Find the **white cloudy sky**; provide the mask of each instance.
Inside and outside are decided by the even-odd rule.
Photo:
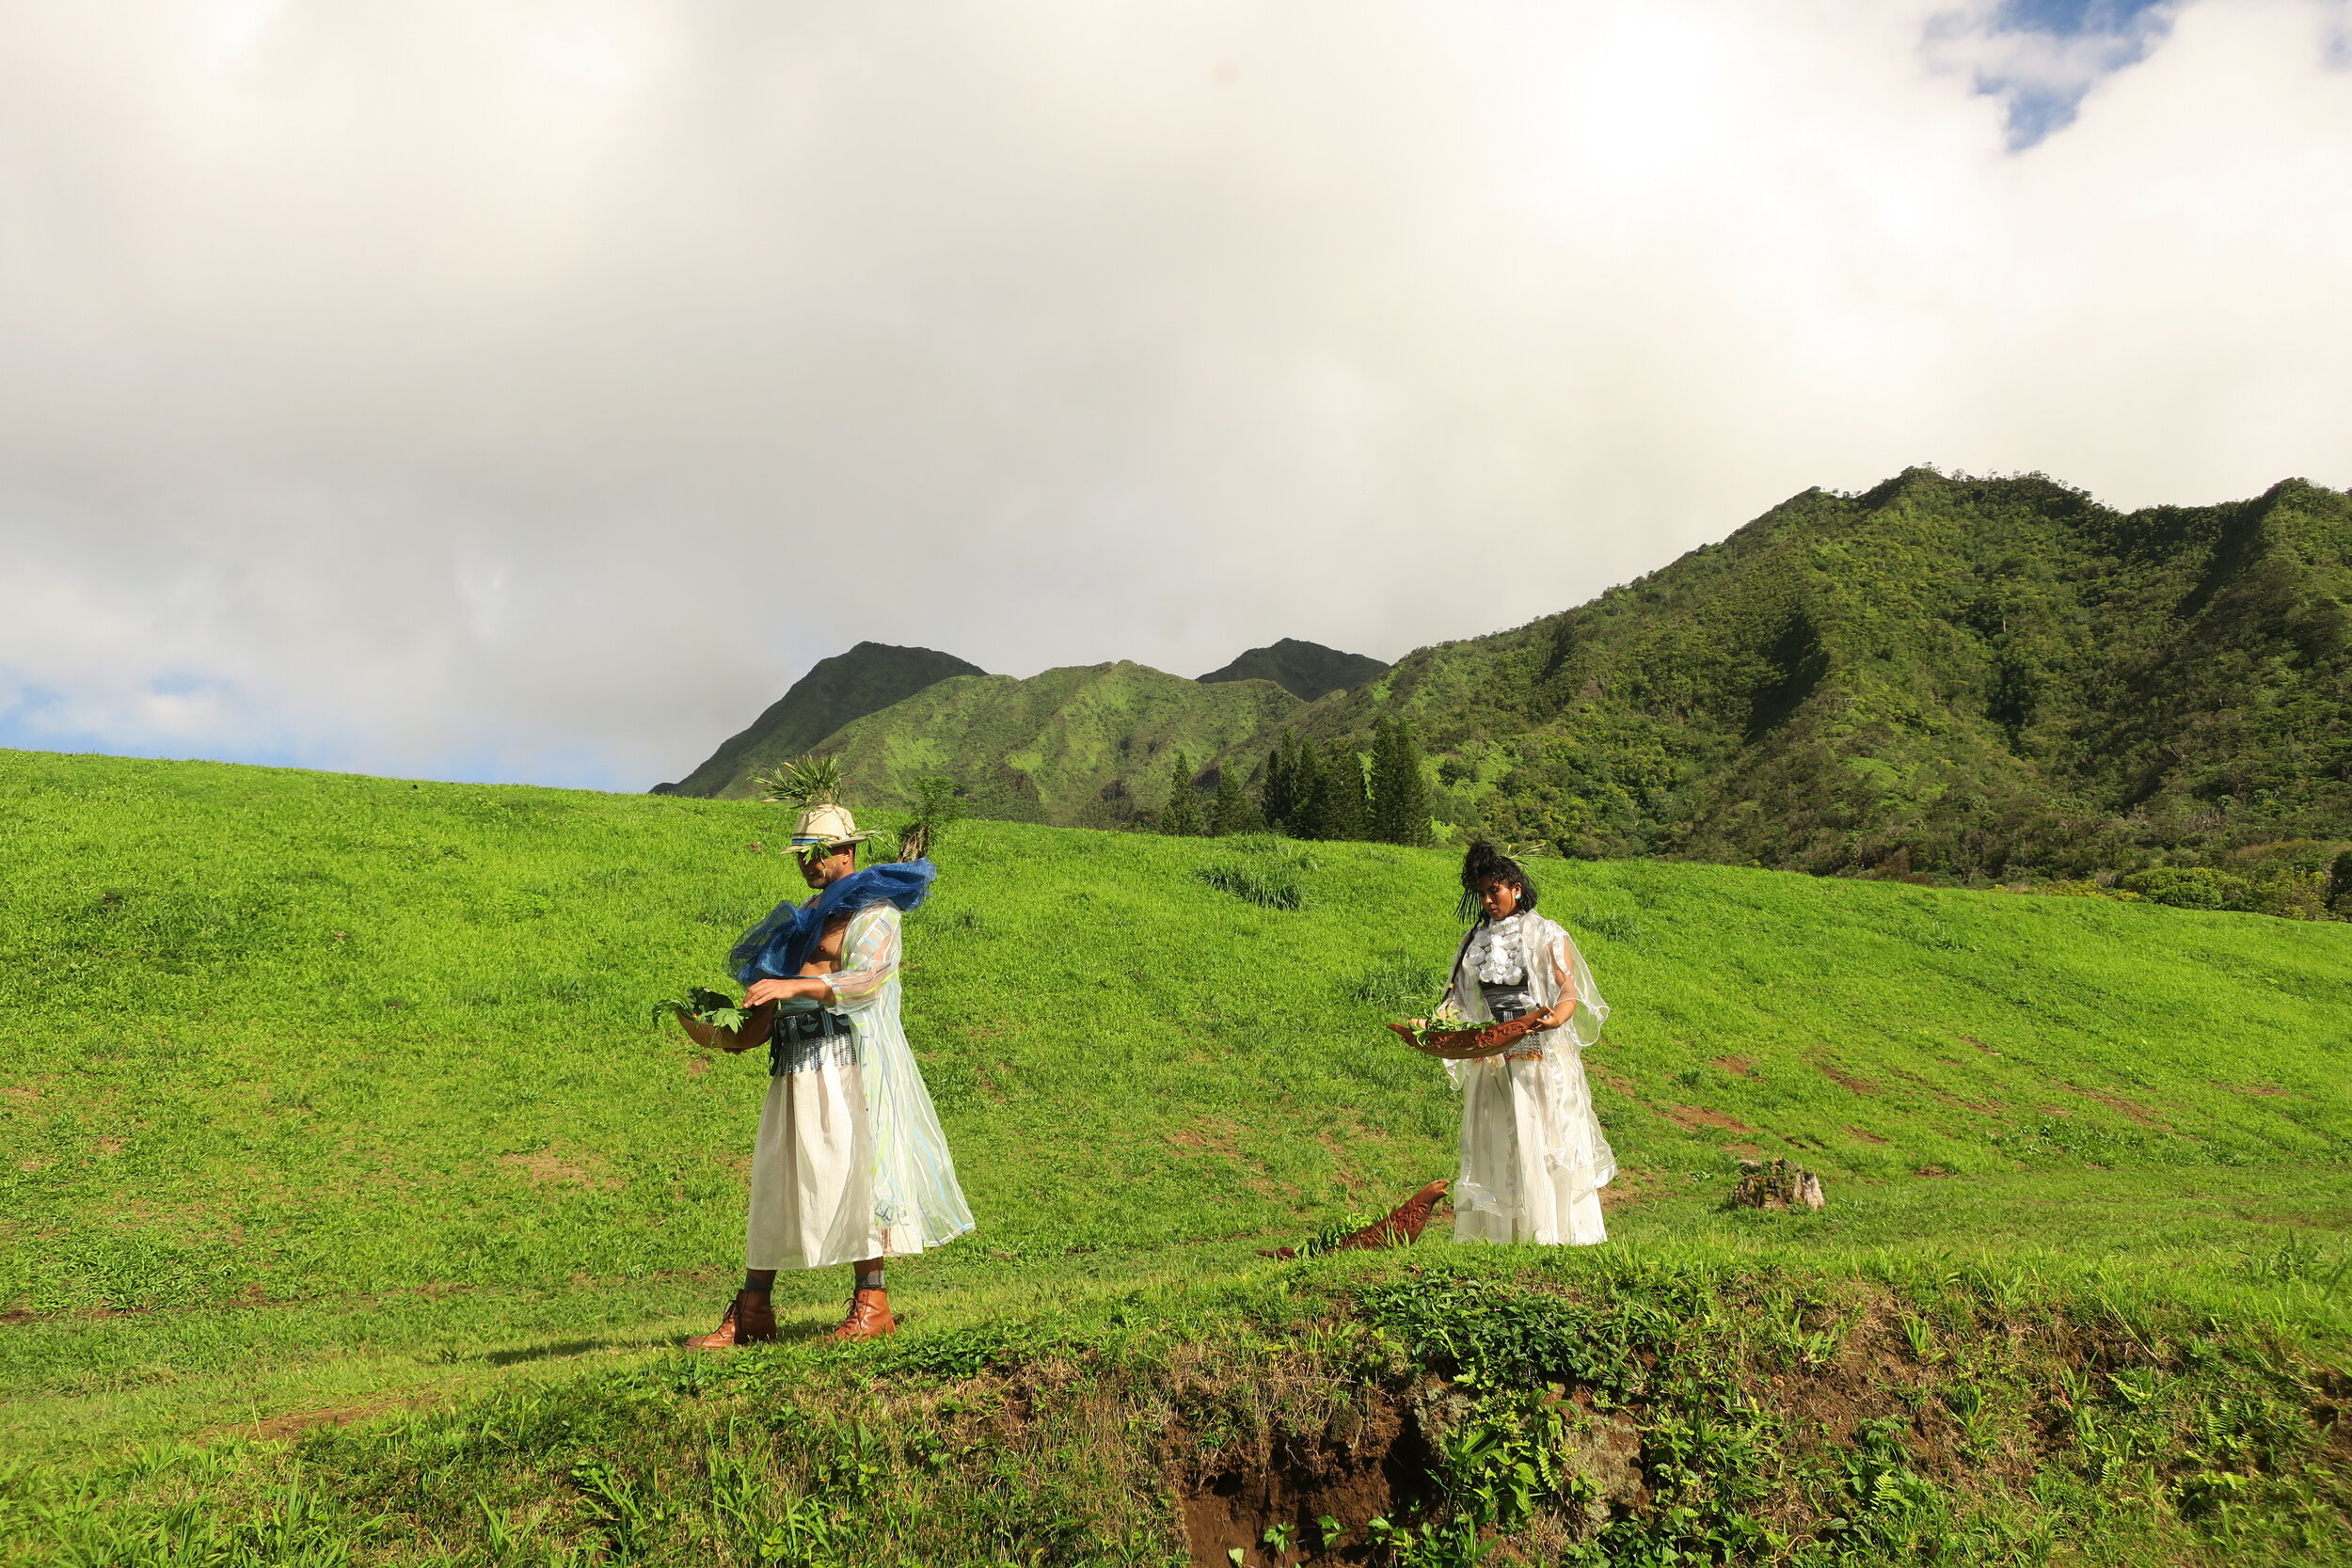
[[[1804,486],[1862,487],[1909,464],[2054,473],[2120,505],[2235,499],[2288,475],[2352,484],[2352,14],[2343,0],[0,0],[0,743],[637,789],[682,772],[808,665],[861,638],[932,645],[1009,673],[1129,657],[1188,675],[1285,634],[1385,656],[1558,610],[1712,538]]]

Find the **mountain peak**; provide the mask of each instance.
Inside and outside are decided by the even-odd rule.
[[[1311,641],[1286,638],[1270,645],[1248,650],[1222,668],[1197,677],[1199,683],[1209,684],[1257,679],[1270,680],[1308,703],[1335,691],[1346,690],[1380,675],[1390,668],[1385,662],[1365,656],[1343,652]]]
[[[748,727],[722,743],[710,757],[677,784],[658,785],[653,792],[709,798],[743,789],[755,773],[805,752],[840,727],[952,677],[986,674],[978,666],[942,651],[862,641],[844,654],[819,660]]]

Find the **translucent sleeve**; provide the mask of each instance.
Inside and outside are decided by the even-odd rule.
[[[853,1011],[873,1004],[898,970],[900,954],[900,913],[894,906],[879,905],[855,916],[845,937],[842,969],[825,977],[835,998],[835,1006]]]

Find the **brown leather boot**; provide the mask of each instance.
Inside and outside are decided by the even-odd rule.
[[[740,1291],[726,1311],[719,1327],[710,1334],[694,1337],[684,1342],[689,1351],[722,1351],[751,1343],[772,1342],[779,1338],[771,1298],[767,1293]]]
[[[896,1323],[884,1290],[855,1289],[846,1320],[830,1337],[836,1340],[850,1340],[887,1336],[895,1332]]]

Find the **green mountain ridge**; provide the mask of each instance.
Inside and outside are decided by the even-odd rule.
[[[1270,680],[1307,703],[1377,679],[1390,666],[1367,656],[1344,653],[1314,642],[1286,638],[1267,646],[1250,649],[1218,670],[1197,677],[1203,685],[1252,679]]]
[[[1860,496],[1806,491],[1734,533],[1581,607],[1495,635],[1414,650],[1380,684],[1319,705],[1301,723],[1325,736],[1363,738],[1383,715],[1412,721],[1432,755],[1444,820],[1575,857],[1661,854],[1824,873],[2082,876],[2165,860],[2216,863],[2325,850],[2352,832],[2352,496],[2294,480],[2236,504],[2119,513],[2042,476],[1984,481],[1913,469]]]
[[[1127,661],[1050,670],[1025,680],[995,674],[946,679],[880,712],[851,722],[825,739],[819,750],[840,758],[852,800],[895,806],[903,800],[914,778],[940,774],[957,779],[978,816],[1073,827],[1120,828],[1159,811],[1167,802],[1174,755],[1180,752],[1199,768],[1218,755],[1250,755],[1267,745],[1308,706],[1272,681],[1254,679],[1204,684]]]
[[[2352,496],[2292,479],[2243,502],[2119,512],[2044,476],[1979,479],[1914,468],[1859,495],[1807,490],[1715,543],[1580,606],[1495,634],[1417,648],[1392,667],[1286,638],[1193,682],[1126,662],[1050,671],[1026,682],[957,670],[793,743],[841,756],[854,800],[895,807],[914,776],[945,772],[963,784],[977,815],[1062,825],[1120,827],[1155,816],[1179,751],[1203,784],[1235,770],[1254,787],[1284,728],[1365,752],[1380,719],[1408,721],[1428,757],[1438,826],[1569,857],[1667,856],[1815,872],[1987,879],[2109,877],[2153,864],[2319,866],[2352,841]],[[714,788],[715,757],[680,793],[747,794],[753,748]],[[792,753],[771,740],[760,760]]]
[[[709,798],[739,798],[753,793],[752,778],[788,759],[803,755],[846,723],[886,707],[943,679],[986,673],[966,660],[934,650],[862,641],[846,653],[820,660],[749,726],[722,743],[712,755],[675,784],[658,784],[648,793]]]

